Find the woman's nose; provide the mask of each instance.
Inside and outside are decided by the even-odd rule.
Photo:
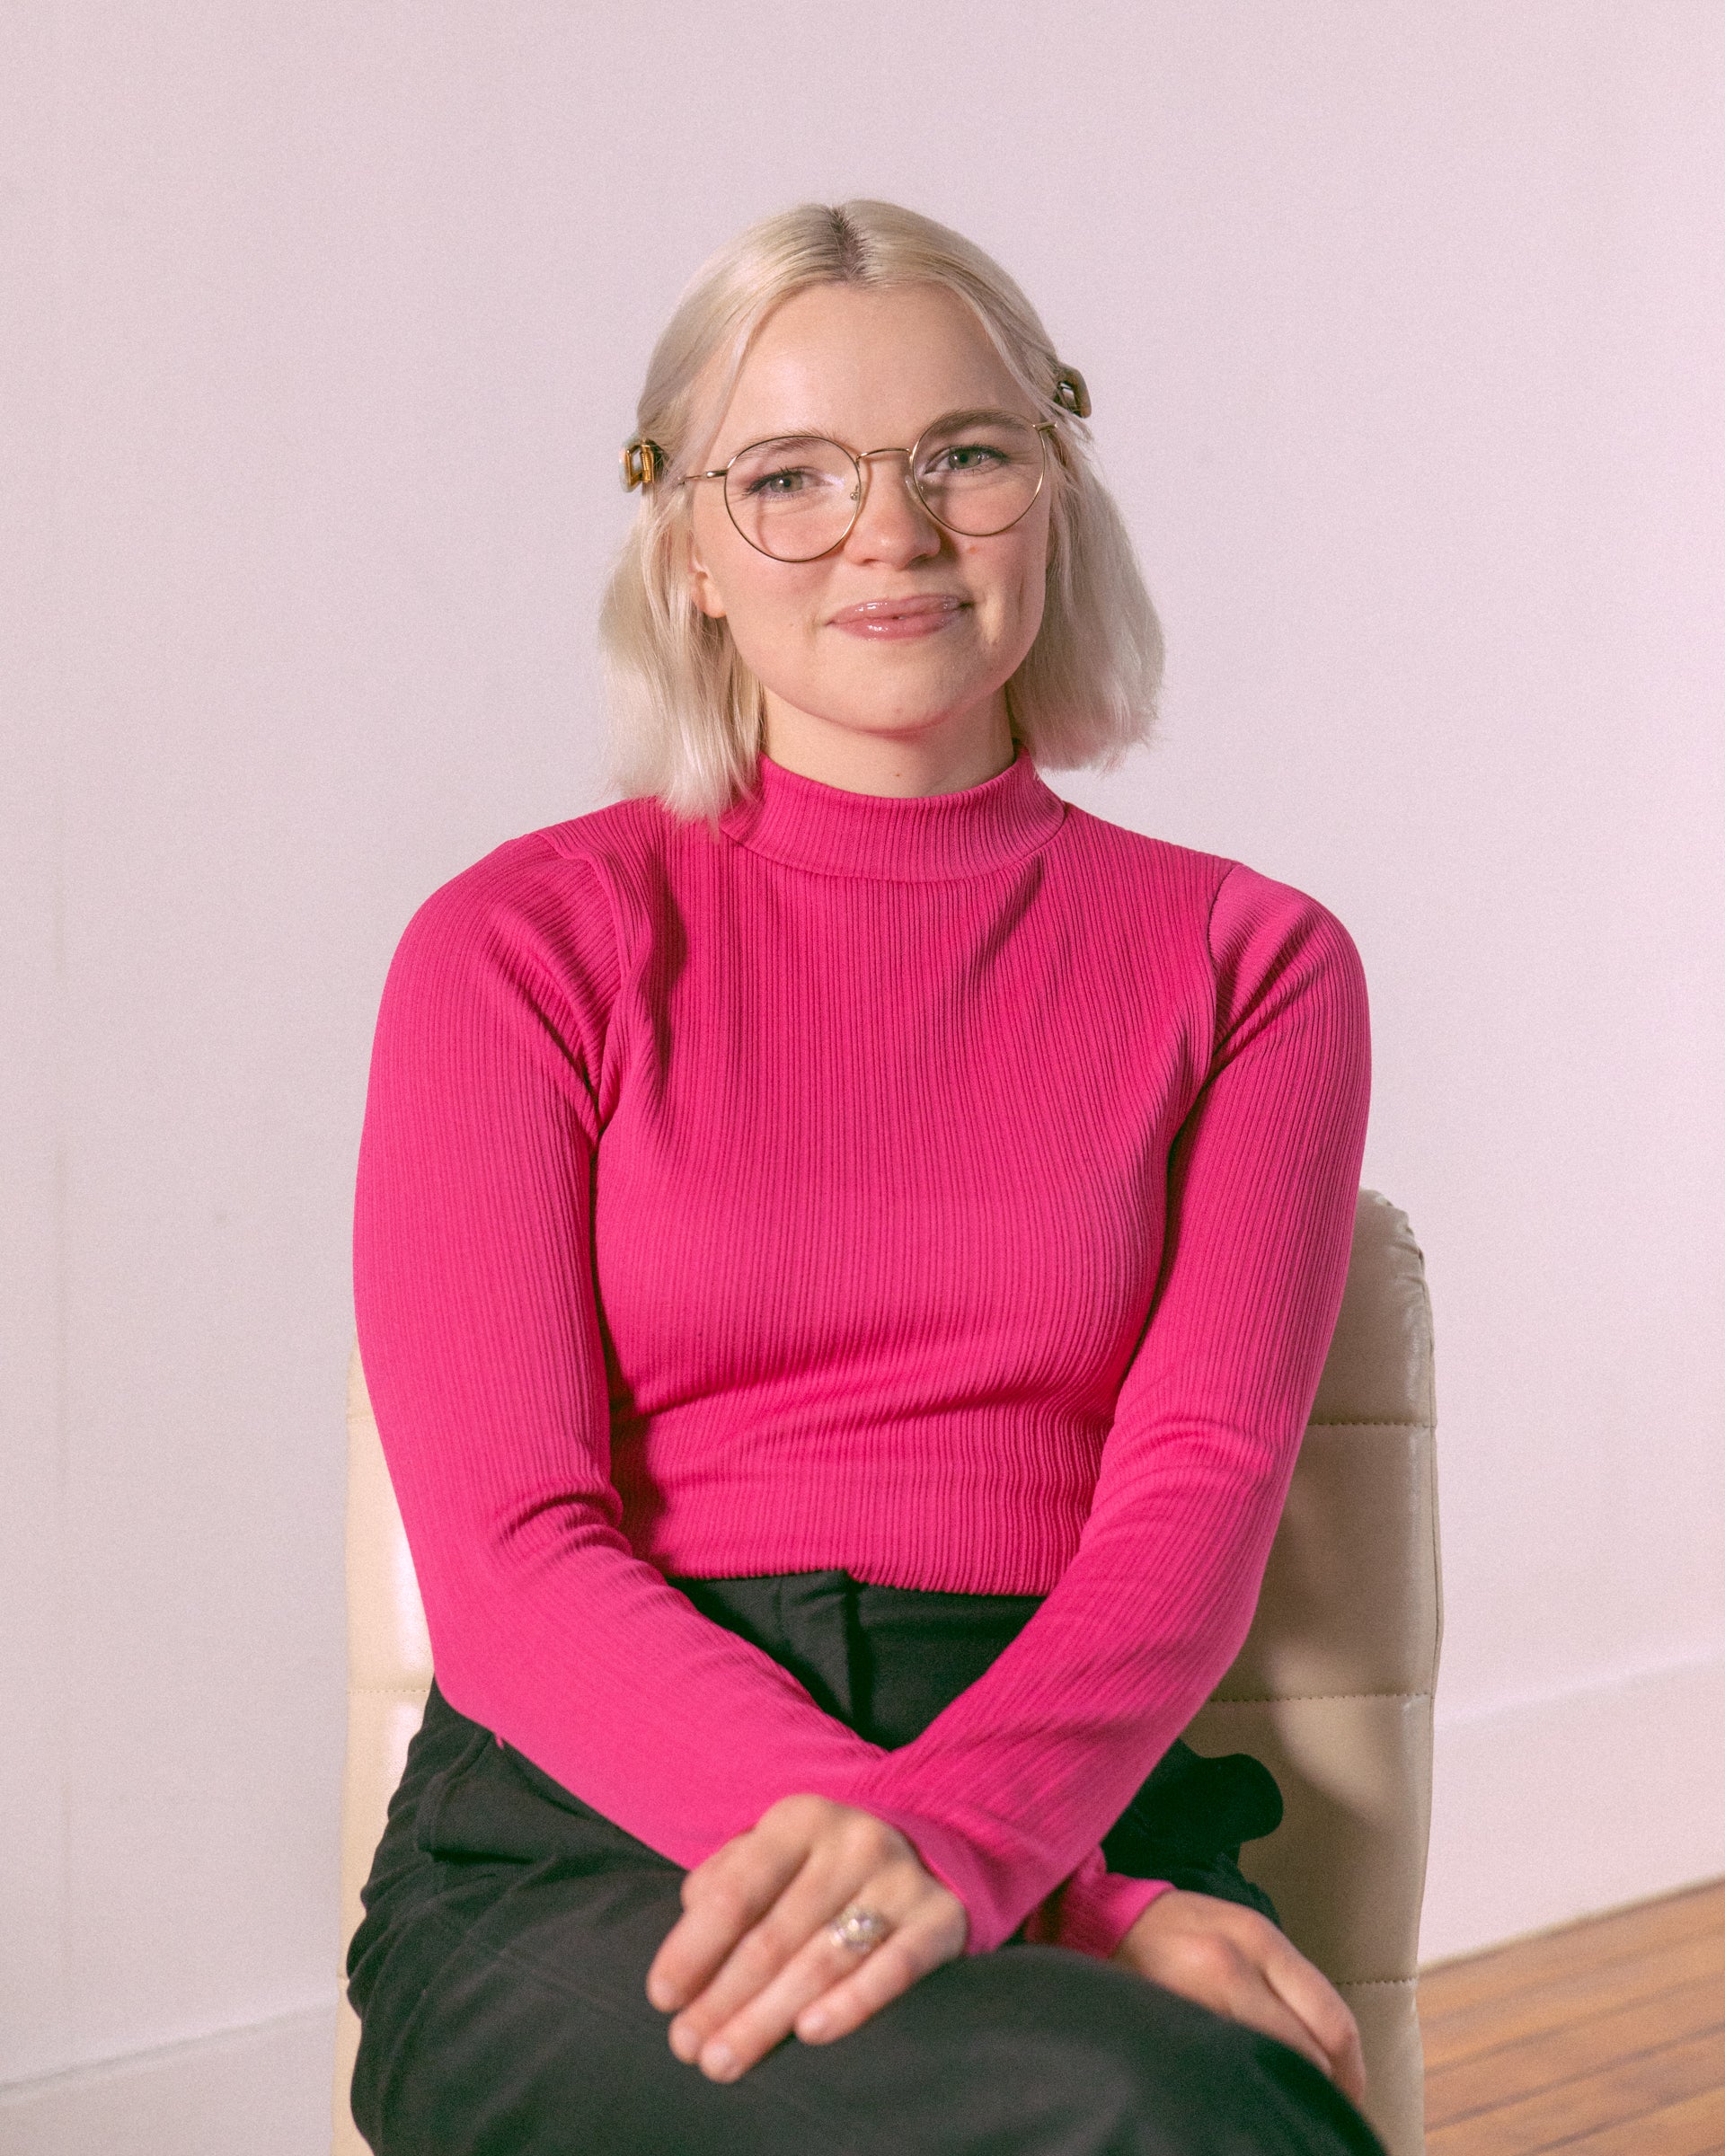
[[[898,566],[940,552],[942,532],[911,486],[908,455],[903,450],[871,451],[860,459],[863,473],[863,503],[843,551],[854,561],[876,561]]]

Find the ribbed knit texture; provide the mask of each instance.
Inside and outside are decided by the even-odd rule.
[[[856,795],[761,761],[758,791],[711,828],[634,800],[507,844],[435,893],[410,922],[389,972],[377,1029],[358,1173],[354,1269],[360,1350],[447,1698],[645,1843],[689,1867],[792,1792],[822,1793],[896,1823],[968,1906],[973,1951],[997,1946],[1057,1890],[1055,1937],[1106,1954],[1156,1888],[1105,1874],[1096,1844],[1229,1665],[1243,1639],[1342,1292],[1366,1119],[1368,1061],[1365,986],[1346,931],[1314,900],[1238,865],[1128,832],[1059,801],[1022,751],[1007,772],[963,791],[916,800]],[[912,1745],[884,1754],[829,1717],[767,1656],[700,1616],[662,1576],[725,1577],[834,1567],[887,1586],[1048,1597],[1001,1658]]]

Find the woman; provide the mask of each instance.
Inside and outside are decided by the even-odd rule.
[[[659,343],[624,465],[643,508],[607,598],[604,634],[632,757],[622,803],[504,845],[431,897],[407,929],[383,996],[358,1176],[355,1281],[362,1358],[427,1609],[438,1679],[376,1862],[349,1967],[362,2025],[355,2115],[379,2152],[1367,2151],[1358,2037],[1342,2001],[1279,1933],[1232,1860],[1278,1808],[1254,1762],[1201,1763],[1176,1742],[1243,1639],[1341,1294],[1367,1099],[1365,992],[1347,933],[1314,901],[1235,864],[1141,837],[1063,804],[1036,770],[1114,757],[1147,726],[1161,643],[1122,526],[1089,461],[1086,392],[1005,274],[957,234],[866,201],[770,218],[707,266]]]

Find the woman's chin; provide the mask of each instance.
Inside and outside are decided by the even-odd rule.
[[[785,694],[781,700],[788,706],[837,729],[871,735],[927,736],[951,728],[960,730],[990,722],[1002,684],[994,670],[934,669],[916,665],[911,655],[916,647],[886,645],[863,648],[864,667],[845,667],[841,678],[806,685],[803,694]]]

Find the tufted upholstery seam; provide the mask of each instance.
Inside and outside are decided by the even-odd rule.
[[[1285,1694],[1254,1695],[1238,1698],[1212,1698],[1206,1702],[1206,1709],[1252,1705],[1314,1702],[1332,1701],[1380,1700],[1418,1701],[1431,1698],[1431,1692],[1426,1689],[1341,1692],[1315,1694]]]
[[[1308,1430],[1356,1427],[1429,1431],[1435,1426],[1424,1419],[1354,1418],[1341,1417],[1311,1419],[1305,1427]]]
[[[1367,1988],[1406,1988],[1417,1986],[1418,1979],[1416,1974],[1401,1976],[1370,1979],[1336,1979],[1336,1988],[1341,1991]]]

